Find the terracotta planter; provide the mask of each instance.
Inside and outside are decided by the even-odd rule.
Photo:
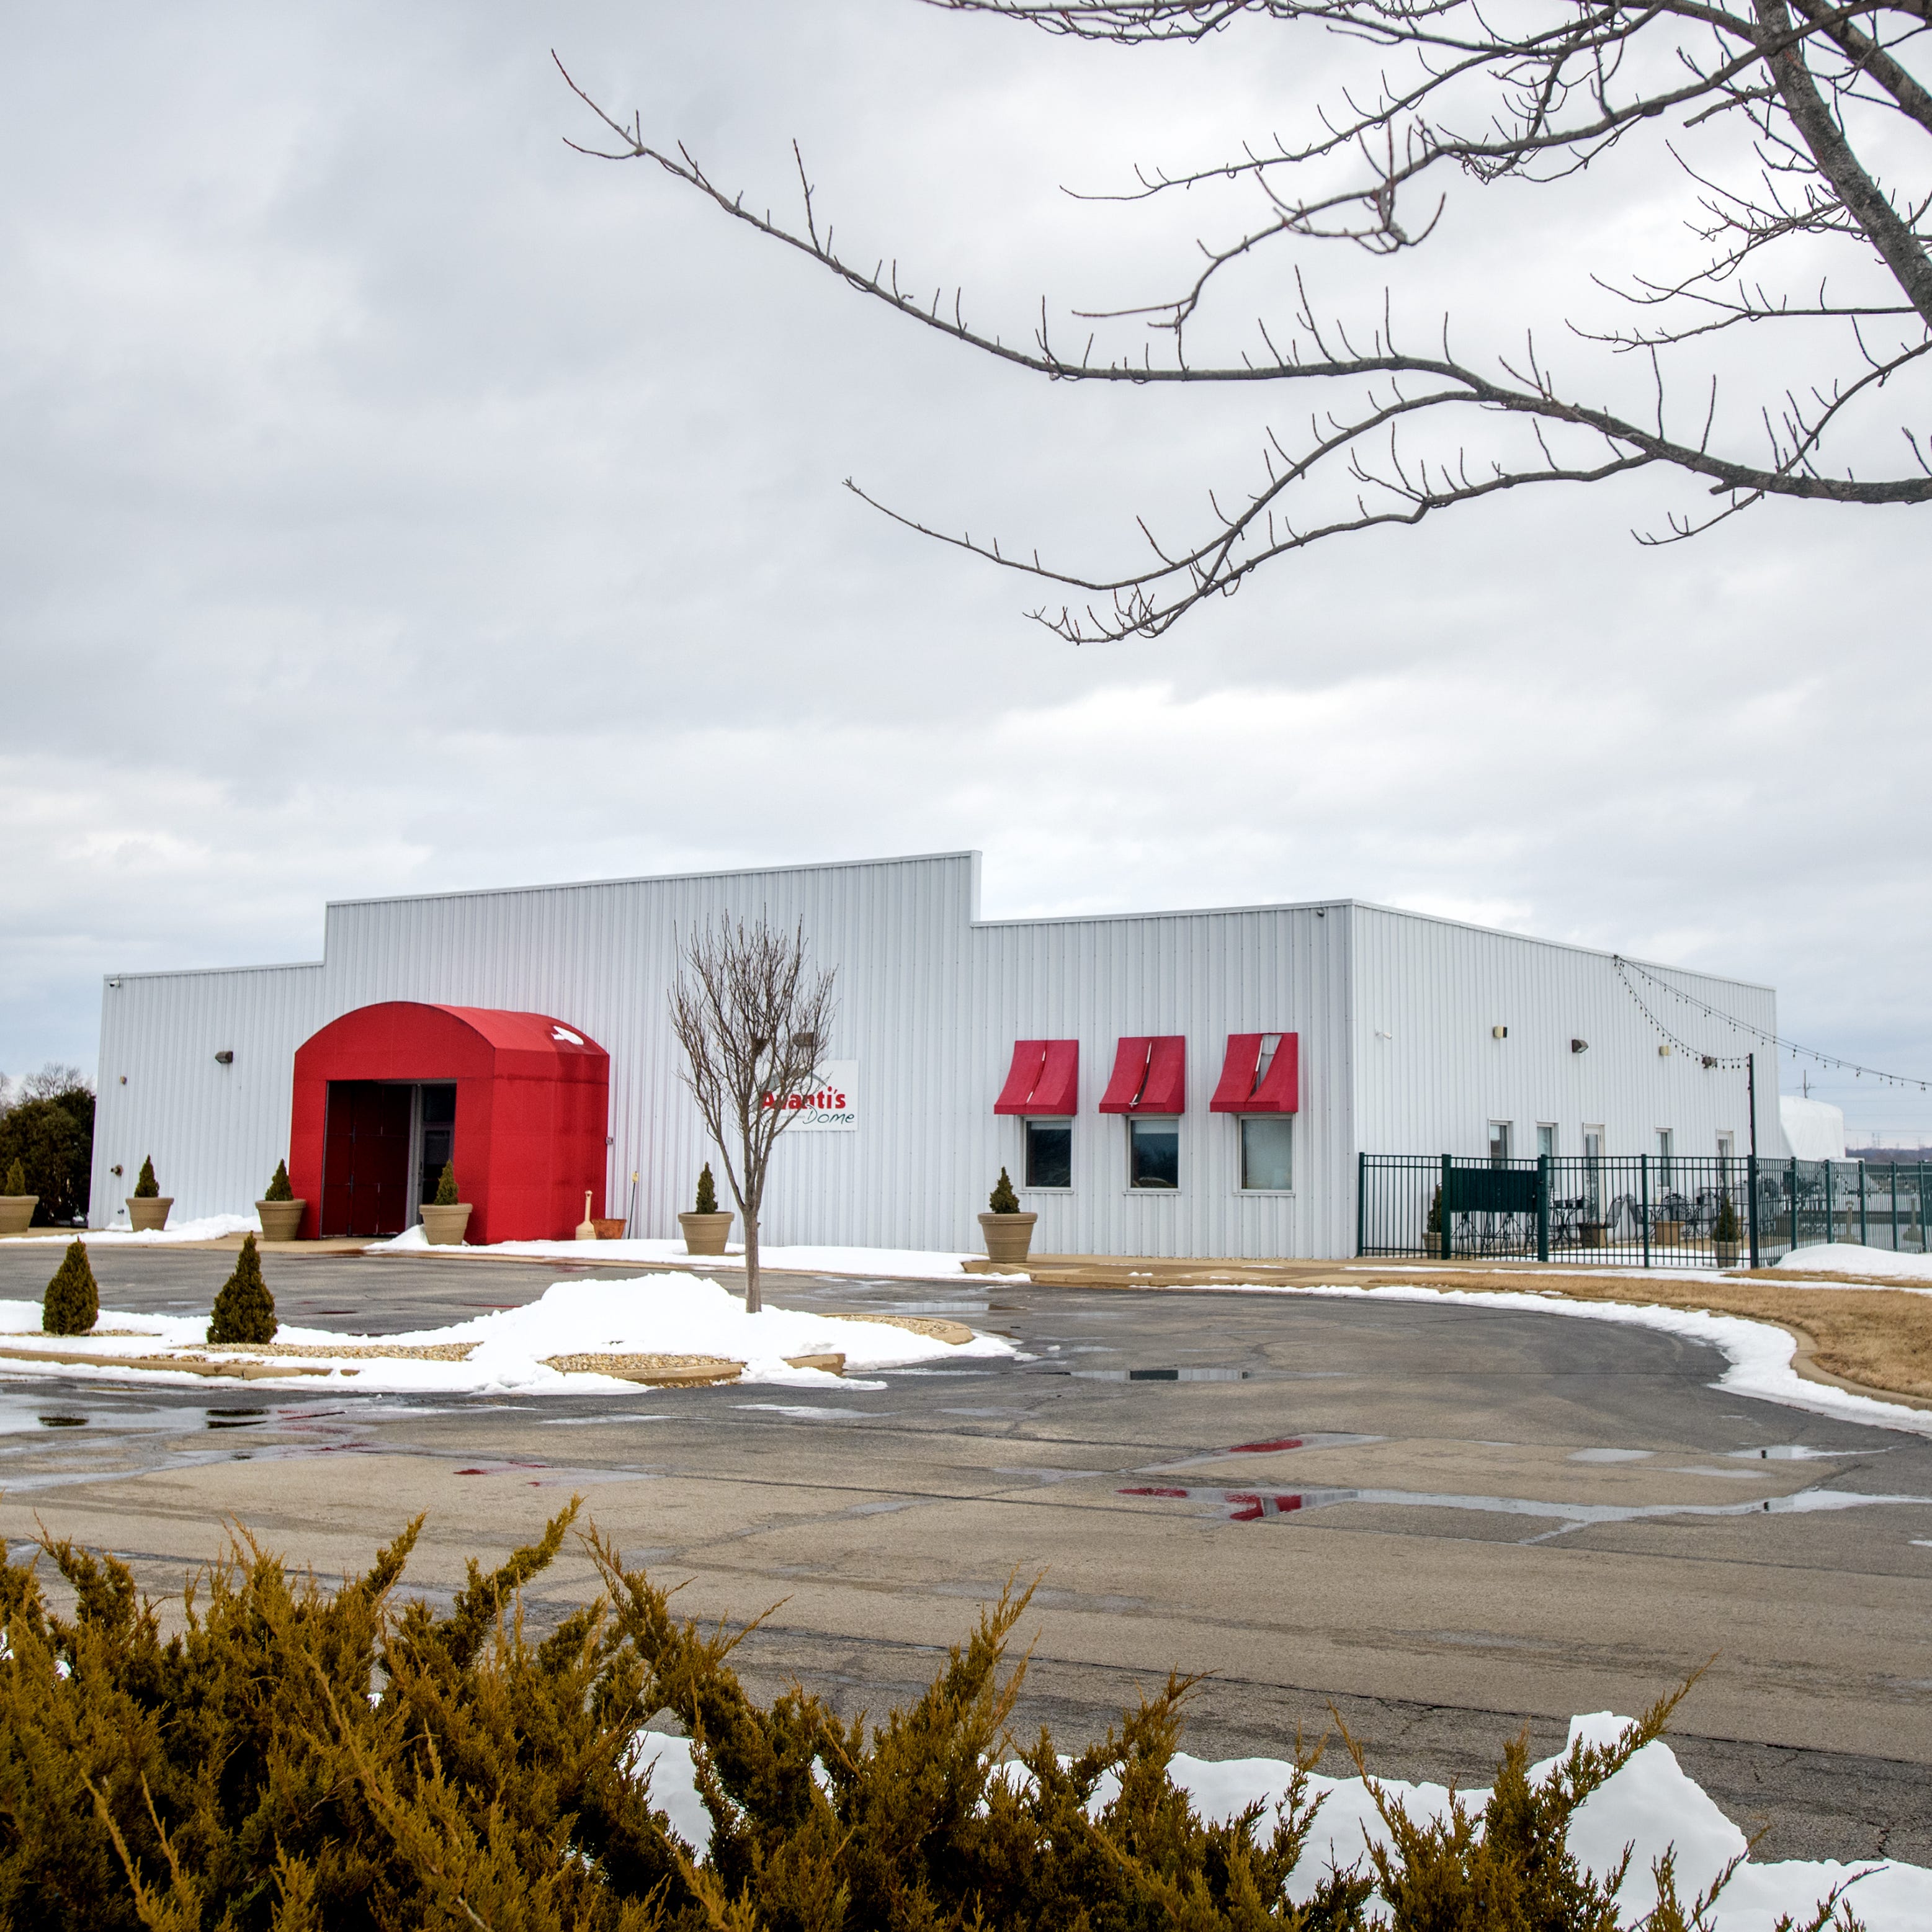
[[[1606,1245],[1607,1223],[1585,1222],[1580,1226],[1580,1245],[1588,1248],[1602,1248]]]
[[[300,1198],[283,1202],[258,1201],[256,1204],[263,1241],[272,1243],[290,1242],[298,1240],[307,1201]]]
[[[734,1216],[730,1210],[707,1214],[684,1212],[677,1216],[689,1256],[722,1256],[726,1252],[727,1242]]]
[[[1716,1265],[1722,1269],[1737,1266],[1740,1261],[1743,1244],[1739,1243],[1713,1240],[1713,1250]]]
[[[1676,1246],[1680,1244],[1682,1222],[1673,1220],[1663,1220],[1654,1223],[1652,1238],[1653,1246]]]
[[[996,1263],[1024,1263],[1027,1259],[1037,1214],[1031,1212],[1009,1213],[981,1212],[978,1217],[988,1259]]]
[[[128,1197],[126,1201],[130,1229],[136,1232],[164,1229],[173,1197],[158,1196],[148,1198]]]
[[[0,1196],[0,1237],[23,1234],[28,1231],[38,1198],[35,1195]]]
[[[464,1203],[444,1206],[424,1204],[421,1210],[426,1241],[432,1246],[462,1245],[473,1204]]]
[[[595,1238],[599,1240],[613,1240],[623,1238],[626,1223],[623,1220],[598,1217],[595,1219],[592,1224],[596,1231]]]

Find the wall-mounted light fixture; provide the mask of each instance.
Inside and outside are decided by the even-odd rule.
[[[118,1077],[118,1084],[124,1085],[128,1084],[128,1076],[124,1074]]]
[[[1492,1025],[1492,1037],[1498,1040],[1508,1038],[1508,1030],[1507,1025],[1502,1024]]]
[[[1588,1050],[1588,1042],[1580,1038],[1573,1037],[1570,1042],[1570,1049],[1573,1054],[1580,1054]]]
[[[124,1167],[120,1164],[116,1164],[111,1167],[110,1172],[118,1178],[124,1174]]]
[[[118,977],[110,977],[106,982],[107,987],[114,989],[119,989],[122,985],[122,980]]]
[[[1670,1057],[1672,1051],[1671,1045],[1666,1042],[1659,1044],[1658,1050],[1659,1057]]]
[[[222,1049],[216,1052],[214,1058],[218,1064],[224,1066],[232,1065],[235,1057],[233,1049]]]

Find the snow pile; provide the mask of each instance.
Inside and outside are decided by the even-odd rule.
[[[976,1257],[953,1252],[877,1248],[764,1245],[760,1250],[760,1266],[775,1270],[902,1279],[962,1280],[962,1262]],[[636,1263],[658,1266],[691,1260],[682,1239],[638,1238],[604,1240],[511,1241],[466,1249],[472,1254],[598,1263]],[[427,1250],[428,1244],[420,1225],[390,1240],[372,1244],[370,1252],[406,1252]],[[722,1272],[741,1270],[744,1267],[742,1244],[730,1244],[726,1256],[699,1257],[705,1269]],[[976,1274],[974,1281],[1002,1278]]]
[[[367,1392],[537,1393],[634,1392],[634,1385],[605,1374],[560,1371],[545,1365],[550,1356],[644,1354],[716,1357],[746,1363],[741,1381],[826,1388],[852,1387],[824,1371],[789,1368],[784,1358],[839,1352],[852,1373],[962,1357],[1006,1357],[1016,1351],[1004,1337],[982,1335],[958,1345],[884,1322],[838,1318],[768,1306],[756,1316],[718,1283],[691,1276],[664,1274],[620,1281],[578,1280],[554,1283],[537,1301],[442,1328],[381,1337],[283,1324],[272,1348],[290,1344],[322,1351],[304,1362],[355,1372],[351,1388]],[[152,1358],[158,1348],[202,1349],[208,1317],[137,1315],[102,1310],[97,1328],[132,1332],[58,1338],[41,1334],[38,1302],[0,1300],[0,1344],[54,1352]],[[434,1348],[452,1353],[469,1345],[462,1360],[369,1357],[348,1352],[376,1348]],[[63,1366],[62,1375],[111,1376],[158,1371]],[[41,1373],[32,1362],[0,1358],[0,1373]]]
[[[1869,1276],[1932,1286],[1932,1255],[1900,1252],[1848,1243],[1826,1243],[1790,1250],[1774,1264],[1777,1268],[1798,1272]]]
[[[1576,1810],[1568,1834],[1570,1850],[1596,1875],[1606,1874],[1630,1844],[1634,1849],[1618,1902],[1622,1923],[1630,1925],[1656,1904],[1652,1861],[1674,1845],[1679,1900],[1687,1904],[1747,1848],[1746,1836],[1682,1769],[1669,1746],[1660,1740],[1646,1745]],[[1741,1864],[1712,1915],[1712,1932],[1768,1932],[1786,1912],[1802,1922],[1834,1888],[1853,1880],[1846,1899],[1868,1932],[1921,1932],[1932,1922],[1932,1869],[1883,1860],[1863,1865],[1795,1860]],[[1311,1774],[1309,1792],[1322,1802],[1288,1892],[1297,1904],[1310,1899],[1332,1865],[1347,1869],[1387,1835],[1373,1801],[1360,1778]],[[1263,1834],[1293,1780],[1293,1764],[1268,1757],[1214,1761],[1176,1753],[1169,1773],[1204,1819],[1225,1822],[1252,1802],[1264,1806]],[[704,1854],[711,1843],[711,1822],[696,1793],[688,1740],[647,1735],[633,1762],[652,1772],[651,1798],[682,1838]],[[1383,1790],[1419,1821],[1447,1814],[1450,1793],[1441,1785],[1383,1780]],[[1611,1743],[1628,1722],[1607,1712],[1572,1718],[1568,1742]],[[1467,1808],[1479,1815],[1489,1794],[1478,1790],[1461,1794]],[[1094,1796],[1096,1808],[1112,1798],[1118,1784],[1110,1773]],[[1017,1785],[1031,1782],[1023,1766],[999,1767]],[[1552,1756],[1532,1768],[1539,1780],[1560,1761]]]
[[[99,1228],[38,1229],[30,1234],[12,1238],[14,1242],[68,1243],[77,1238],[90,1244],[151,1244],[212,1240],[241,1234],[262,1232],[259,1217],[254,1212],[246,1215],[220,1214],[184,1221],[172,1220],[164,1230],[134,1232],[124,1226]]]

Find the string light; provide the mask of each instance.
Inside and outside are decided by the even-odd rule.
[[[1921,1093],[1932,1091],[1932,1082],[1915,1076],[1895,1075],[1840,1059],[1769,1032],[1663,980],[1635,962],[1613,954],[1613,962],[1627,992],[1654,1028],[1675,1046],[1697,1056],[1708,1065],[1738,1070],[1747,1064],[1744,1057],[1720,1058],[1690,1044],[1667,1025],[1641,997],[1628,976],[1632,972],[1712,1019],[1723,1019],[1735,1032],[1742,1030],[1768,1047],[1788,1048],[1794,1061],[1802,1055],[1826,1070],[1852,1071],[1856,1078],[1870,1073],[1875,1079],[1902,1088],[1916,1087]]]

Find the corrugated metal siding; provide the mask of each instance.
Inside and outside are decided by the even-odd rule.
[[[624,1213],[632,1170],[638,1172],[638,1226],[647,1234],[675,1235],[676,1212],[692,1205],[698,1168],[709,1156],[666,1017],[680,937],[718,916],[803,923],[816,961],[837,968],[840,1012],[826,1057],[860,1061],[862,1126],[856,1134],[794,1134],[781,1141],[766,1198],[762,1232],[769,1242],[910,1246],[954,1245],[964,1178],[956,1109],[946,1102],[962,1088],[968,934],[976,906],[977,856],[967,853],[931,858],[334,905],[329,909],[326,942],[328,1018],[382,998],[420,999],[547,1012],[587,1030],[611,1055],[610,1211]]]
[[[1556,1125],[1560,1154],[1580,1154],[1583,1124],[1604,1126],[1608,1154],[1653,1154],[1658,1128],[1672,1129],[1678,1154],[1714,1154],[1718,1131],[1734,1132],[1737,1153],[1748,1152],[1749,1126],[1744,1071],[1704,1069],[1693,1054],[1658,1055],[1659,1035],[1627,990],[1609,955],[1397,911],[1360,905],[1354,908],[1358,1116],[1366,1151],[1486,1155],[1490,1121],[1512,1121],[1516,1154],[1534,1156],[1538,1123]],[[1649,968],[1665,980],[1770,1033],[1775,1030],[1776,997],[1771,989],[1674,969]],[[1639,983],[1646,1001],[1684,1040],[1724,1058],[1742,1053],[1750,1042]],[[1759,1055],[1759,1149],[1768,1156],[1784,1151],[1777,1117],[1775,1055]],[[1573,1036],[1588,1041],[1586,1052],[1570,1052]],[[1508,1026],[1506,1040],[1492,1037],[1496,1024]]]
[[[248,1211],[287,1151],[294,1048],[322,1022],[321,965],[116,976],[104,985],[89,1223],[104,1227],[131,1192],[143,1157],[152,1156],[163,1194],[175,1197],[171,1219],[178,1222],[214,1213]],[[232,1049],[232,1065],[218,1065],[214,1053]]]
[[[102,1220],[121,1198],[105,1169],[152,1153],[180,1216],[246,1208],[286,1150],[293,1051],[328,1020],[379,1000],[412,999],[546,1012],[587,1030],[612,1056],[609,1211],[624,1214],[635,1168],[640,1232],[669,1237],[709,1151],[683,1085],[665,1009],[681,934],[718,916],[803,922],[816,958],[838,969],[841,1010],[827,1057],[860,1062],[862,1126],[856,1134],[790,1135],[781,1142],[764,1208],[769,1241],[972,1250],[976,1216],[1002,1164],[1022,1178],[1021,1124],[992,1113],[1016,1038],[1076,1037],[1082,1050],[1072,1191],[1028,1197],[1041,1216],[1036,1250],[1239,1256],[1342,1255],[1353,1251],[1355,1151],[1483,1153],[1490,1118],[1511,1119],[1521,1152],[1533,1153],[1538,1121],[1557,1121],[1564,1153],[1579,1152],[1581,1124],[1602,1122],[1612,1152],[1649,1150],[1658,1126],[1674,1127],[1681,1153],[1708,1152],[1724,1126],[1748,1145],[1741,1076],[1655,1055],[1656,1038],[1604,956],[1378,908],[1342,904],[1072,920],[978,922],[976,854],[343,904],[329,908],[322,966],[126,977],[104,993],[94,1198]],[[1240,1194],[1235,1121],[1207,1112],[1228,1033],[1280,1029],[1300,1036],[1302,1089],[1290,1196]],[[1095,1111],[1120,1036],[1180,1034],[1189,1051],[1180,1190],[1169,1196],[1127,1190],[1124,1122]],[[1769,991],[1694,974],[1664,975],[1768,1029],[1776,1013]],[[1774,1069],[1765,1069],[1760,1148],[1778,1153]]]
[[[974,935],[980,953],[973,1089],[966,1100],[988,1182],[1002,1164],[1021,1178],[1023,1124],[991,1114],[1017,1038],[1077,1038],[1081,1042],[1082,1112],[1075,1124],[1073,1190],[1025,1194],[1023,1204],[1040,1214],[1034,1243],[1037,1252],[1251,1257],[1334,1254],[1352,1250],[1354,1182],[1347,1031],[1348,973],[1346,909],[1304,908],[982,925]],[[1238,1130],[1234,1118],[1208,1113],[1229,1032],[1292,1030],[1300,1036],[1301,1098],[1294,1134],[1294,1192],[1279,1196],[1239,1192]],[[1125,1120],[1095,1112],[1121,1036],[1180,1034],[1187,1040],[1186,1111],[1181,1124],[1180,1189],[1171,1195],[1129,1190]]]

